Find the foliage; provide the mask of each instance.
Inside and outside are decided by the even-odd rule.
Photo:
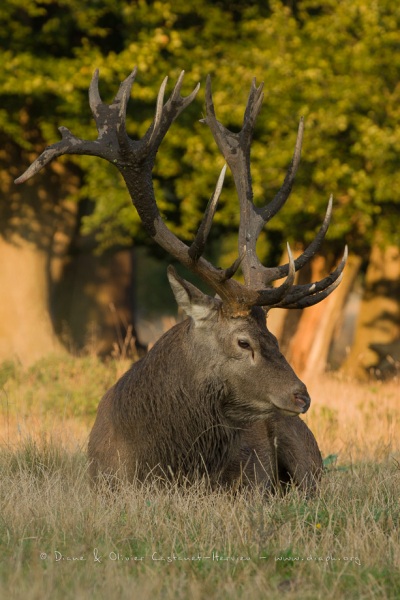
[[[389,241],[395,235],[394,218],[399,205],[400,103],[400,8],[389,0],[372,3],[362,0],[346,2],[307,0],[295,2],[212,2],[204,0],[166,2],[107,0],[3,0],[0,9],[0,41],[3,67],[0,76],[0,137],[19,147],[24,162],[57,139],[56,126],[66,125],[78,136],[92,138],[95,134],[87,101],[87,90],[94,67],[101,69],[101,93],[107,101],[135,64],[139,67],[130,107],[129,134],[141,137],[151,122],[158,88],[167,73],[171,78],[168,91],[182,69],[186,70],[184,94],[211,72],[218,118],[228,127],[239,128],[252,76],[265,81],[266,99],[257,127],[252,154],[255,198],[266,203],[278,189],[291,158],[299,117],[305,115],[306,133],[302,164],[290,203],[271,223],[269,236],[261,241],[262,253],[270,253],[270,245],[287,240],[308,243],[320,223],[330,192],[335,196],[335,213],[329,236],[334,253],[346,237],[355,252],[365,252],[377,227]],[[199,121],[204,110],[202,94],[171,128],[158,156],[155,171],[155,186],[162,213],[182,238],[192,237],[223,163],[208,131]],[[84,180],[76,199],[91,199],[94,213],[84,219],[84,231],[95,231],[103,247],[144,238],[121,179],[113,167],[95,158],[73,158]],[[216,238],[236,228],[238,213],[232,179],[228,177],[213,231]]]

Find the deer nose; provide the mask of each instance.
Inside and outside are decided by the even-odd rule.
[[[298,409],[300,409],[300,412],[303,413],[307,412],[311,402],[311,400],[308,394],[300,393],[295,393],[293,397],[293,402]]]

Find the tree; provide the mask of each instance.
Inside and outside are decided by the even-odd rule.
[[[10,2],[6,0],[0,7],[1,40],[3,68],[0,77],[1,103],[0,118],[1,160],[2,174],[0,184],[2,199],[0,207],[0,246],[3,266],[0,272],[0,285],[3,292],[0,302],[0,358],[17,358],[26,363],[31,362],[47,352],[60,350],[60,343],[55,335],[49,309],[52,280],[49,273],[56,277],[60,263],[67,250],[70,237],[75,227],[77,206],[69,200],[78,188],[81,178],[79,171],[71,164],[61,164],[47,172],[45,176],[25,189],[16,189],[11,180],[20,173],[21,165],[28,162],[55,132],[54,120],[42,118],[45,107],[51,104],[57,116],[65,114],[66,101],[73,99],[73,110],[79,111],[79,86],[74,86],[70,79],[73,72],[84,79],[84,74],[74,58],[70,42],[73,35],[79,35],[84,44],[84,23],[93,29],[94,11],[87,10],[84,16],[89,18],[79,20],[80,12],[74,12],[77,22],[72,18],[72,12],[80,6],[77,2],[43,3],[35,2]],[[64,27],[60,36],[60,21],[61,13]]]

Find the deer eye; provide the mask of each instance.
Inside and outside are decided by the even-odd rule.
[[[240,348],[248,350],[251,350],[251,347],[248,341],[243,339],[238,339],[238,344]]]

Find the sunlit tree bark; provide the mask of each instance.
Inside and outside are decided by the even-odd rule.
[[[399,339],[400,335],[400,252],[398,246],[383,246],[381,235],[377,234],[372,248],[365,279],[363,298],[362,298],[354,343],[344,367],[345,371],[351,374],[356,374],[359,378],[364,378],[373,373],[379,362],[377,354],[370,348],[370,344],[380,343],[387,344]]]

